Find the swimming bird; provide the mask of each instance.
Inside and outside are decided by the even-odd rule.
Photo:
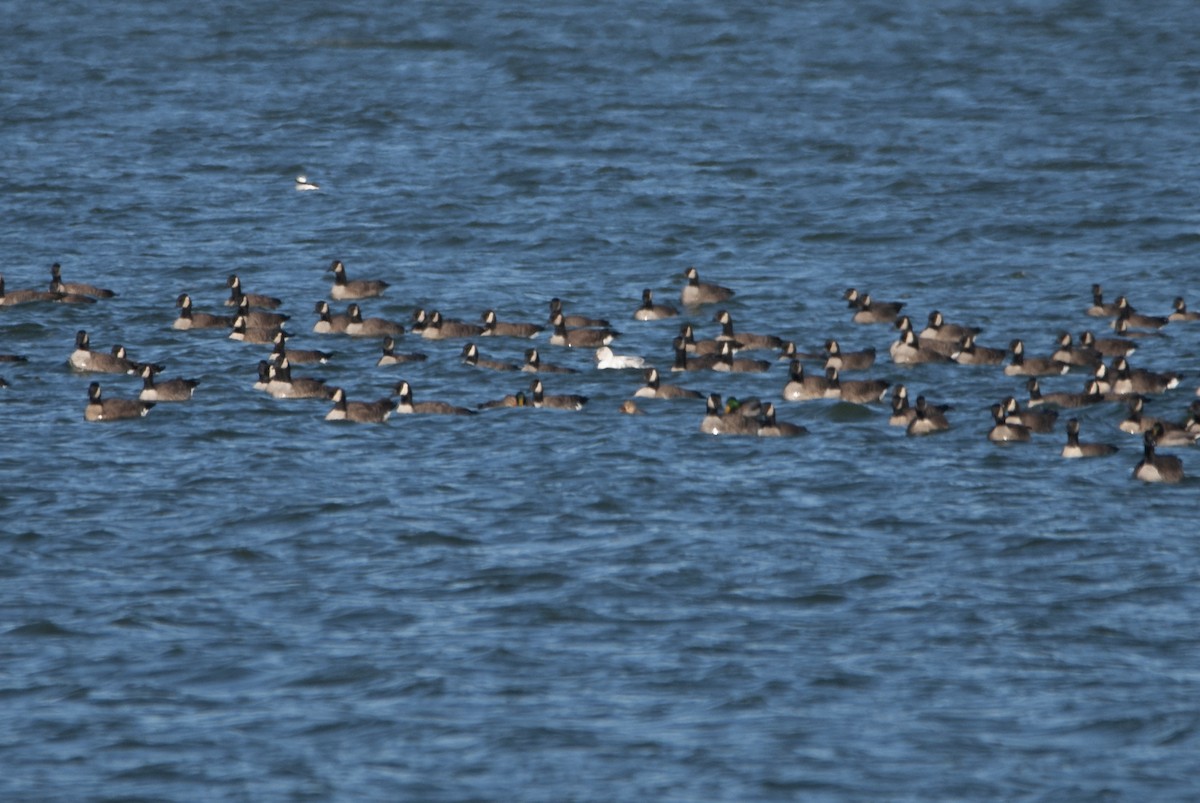
[[[1033,433],[1048,433],[1052,431],[1059,414],[1057,410],[1042,408],[1034,410],[1023,410],[1014,396],[1004,398],[1003,404],[1006,423],[1025,426]]]
[[[239,315],[235,318],[232,330],[228,337],[236,341],[254,344],[273,344],[275,336],[281,330],[278,326],[262,327],[248,327],[245,317]]]
[[[773,403],[768,402],[763,406],[761,419],[757,427],[757,435],[761,437],[790,437],[801,436],[809,434],[809,430],[804,426],[788,422],[781,422],[776,420],[776,411]]]
[[[619,412],[623,414],[634,415],[642,415],[644,413],[633,400],[624,400],[619,407]]]
[[[569,374],[578,373],[577,369],[559,365],[542,362],[537,348],[530,348],[525,351],[525,361],[521,368],[522,371],[530,373],[565,374]]]
[[[719,359],[717,354],[702,354],[694,356],[689,356],[682,337],[676,337],[673,341],[674,353],[675,355],[671,370],[674,372],[713,369]]]
[[[1137,329],[1150,329],[1157,330],[1167,325],[1169,321],[1167,317],[1140,314],[1133,308],[1125,296],[1119,296],[1116,301],[1118,312],[1117,318],[1110,325],[1116,330],[1118,322],[1123,321],[1129,327]]]
[[[395,394],[399,399],[394,411],[398,414],[429,414],[452,415],[473,415],[474,411],[442,401],[428,401],[414,402],[411,386],[407,381],[400,381],[395,388]]]
[[[1118,423],[1118,428],[1123,432],[1130,434],[1138,434],[1150,430],[1156,425],[1162,425],[1165,433],[1167,429],[1166,423],[1159,418],[1146,415],[1144,407],[1145,399],[1140,396],[1133,396],[1128,403],[1127,416]],[[1172,424],[1171,427],[1182,430],[1183,427]]]
[[[384,335],[397,336],[404,335],[405,329],[401,324],[378,317],[364,318],[360,307],[357,303],[350,303],[347,308],[348,322],[344,333],[353,337],[378,337]]]
[[[976,327],[970,327],[946,322],[942,313],[934,309],[928,316],[927,325],[918,335],[920,339],[950,342],[955,344],[960,343],[963,337],[969,335],[978,335],[981,330]]]
[[[483,331],[482,327],[468,322],[452,319],[444,319],[438,310],[434,310],[430,314],[425,326],[420,330],[421,336],[427,339],[436,340],[456,338],[471,338],[480,336]]]
[[[706,413],[699,426],[701,432],[712,435],[758,435],[758,422],[755,417],[726,413],[721,403],[721,398],[719,394],[714,393],[707,396],[706,407]]]
[[[532,382],[530,387],[532,395],[532,406],[536,408],[546,408],[568,410],[581,410],[588,401],[588,397],[574,394],[550,395],[545,395],[543,383],[540,379],[535,378]]]
[[[858,296],[852,287],[847,292],[846,298],[856,310],[851,319],[853,323],[860,324],[893,323],[899,319],[904,302],[876,302],[868,292]],[[852,299],[851,294],[855,294]]]
[[[697,391],[677,386],[662,384],[658,370],[654,366],[645,370],[645,385],[637,390],[634,397],[668,399],[691,398],[703,398],[702,394]]]
[[[906,431],[907,436],[924,436],[948,430],[950,426],[949,422],[942,411],[928,404],[923,394],[917,398],[914,409],[914,416],[907,426]]]
[[[333,314],[327,301],[317,301],[313,310],[318,314],[318,320],[314,325],[312,331],[319,334],[345,334],[350,322],[349,314]]]
[[[251,309],[248,296],[243,296],[237,306],[238,316],[244,318],[248,328],[264,328],[281,327],[291,316],[267,310]]]
[[[156,382],[154,377],[157,372],[152,365],[144,365],[142,369],[143,387],[139,395],[139,399],[144,402],[176,402],[187,401],[191,399],[195,390],[200,380],[176,378],[161,382]]]
[[[316,377],[293,377],[289,360],[285,358],[274,364],[266,363],[266,383],[262,389],[275,399],[331,399],[335,389],[327,386],[325,379]]]
[[[1019,339],[1015,339],[1010,343],[1011,362],[1005,366],[1004,371],[1006,375],[1015,376],[1045,376],[1066,374],[1071,366],[1049,358],[1029,357],[1025,356],[1024,342]]]
[[[596,348],[595,357],[596,367],[601,370],[612,369],[618,370],[625,369],[639,369],[644,367],[645,361],[643,357],[632,355],[616,355],[608,345]]]
[[[359,423],[385,423],[392,411],[392,402],[390,396],[371,402],[354,402],[348,401],[343,387],[333,388],[331,400],[335,403],[333,407],[325,416],[325,421],[349,421]]]
[[[777,356],[777,360],[789,362],[793,360],[799,360],[803,359],[814,360],[825,360],[827,355],[823,353],[819,354],[799,351],[793,341],[786,341]]]
[[[1096,351],[1104,357],[1110,358],[1118,356],[1130,356],[1137,348],[1137,343],[1132,340],[1124,338],[1097,338],[1091,330],[1080,333],[1080,347]]]
[[[0,274],[0,305],[11,306],[28,303],[43,302],[54,302],[58,300],[60,294],[47,291],[24,289],[6,291],[4,277]]]
[[[525,338],[532,338],[545,329],[541,325],[525,322],[503,322],[498,320],[495,310],[489,308],[481,316],[483,324],[481,336],[495,336]]]
[[[1075,418],[1071,418],[1067,423],[1066,429],[1067,435],[1067,441],[1060,452],[1062,457],[1071,459],[1108,456],[1118,451],[1118,447],[1107,443],[1099,443],[1093,442],[1081,443],[1079,439],[1079,432],[1080,428],[1079,421]]]
[[[1125,357],[1116,357],[1112,363],[1112,392],[1119,395],[1138,394],[1160,394],[1179,386],[1180,374],[1173,372],[1155,372],[1144,369],[1132,369]]]
[[[712,370],[720,372],[764,372],[769,370],[771,366],[771,361],[746,358],[734,358],[733,347],[729,341],[724,341],[721,351],[712,366]]]
[[[273,341],[273,350],[267,361],[277,363],[285,357],[293,364],[325,364],[333,357],[332,353],[316,350],[293,349],[285,345],[288,337],[284,331],[280,330],[275,333]]]
[[[1058,348],[1051,354],[1051,359],[1072,366],[1094,369],[1095,365],[1101,361],[1103,356],[1098,350],[1084,346],[1075,346],[1070,332],[1061,332],[1058,337]]]
[[[694,329],[691,323],[681,324],[679,337],[683,340],[684,347],[689,354],[702,355],[716,355],[720,353],[725,343],[730,343],[736,353],[740,344],[735,341],[714,339],[695,340]]]
[[[1117,315],[1119,311],[1119,306],[1115,303],[1106,303],[1103,301],[1102,288],[1100,284],[1092,284],[1092,291],[1093,302],[1085,311],[1087,315],[1094,317],[1112,317]]]
[[[735,333],[731,314],[726,310],[721,310],[714,315],[714,320],[722,325],[722,332],[716,339],[720,341],[728,341],[736,344],[737,348],[750,350],[757,349],[780,349],[784,342],[779,336],[739,332]]]
[[[1143,457],[1136,465],[1132,474],[1133,478],[1146,482],[1156,482],[1172,484],[1181,482],[1184,478],[1184,471],[1182,461],[1178,457],[1171,455],[1158,455],[1155,450],[1158,432],[1157,428],[1144,432],[1143,441],[1144,446]]]
[[[171,326],[174,330],[208,329],[231,329],[235,321],[235,316],[224,316],[194,311],[191,296],[186,293],[181,293],[176,300],[176,305],[179,309],[179,314]]]
[[[913,365],[944,362],[950,361],[951,357],[937,346],[947,342],[928,339],[922,340],[910,329],[902,329],[899,339],[890,345],[889,352],[894,364],[901,365]]]
[[[590,328],[568,329],[563,315],[559,313],[552,319],[553,333],[549,340],[551,345],[573,348],[577,347],[594,348],[610,344],[618,334],[611,330]]]
[[[244,298],[250,306],[266,309],[276,309],[282,305],[282,300],[278,298],[261,294],[244,292],[242,286],[240,278],[237,274],[230,274],[225,285],[230,289],[230,296],[225,302],[225,306],[240,307]]]
[[[94,351],[90,349],[90,338],[86,330],[79,330],[76,335],[75,342],[75,348],[68,358],[68,363],[72,370],[80,372],[129,374],[140,374],[140,367],[130,360],[111,353]]]
[[[1173,302],[1173,311],[1167,316],[1169,321],[1174,322],[1191,322],[1200,320],[1200,312],[1193,311],[1189,311],[1183,298],[1181,297],[1176,297]]]
[[[961,365],[998,365],[1004,362],[1008,352],[1002,349],[981,346],[977,345],[975,335],[966,335],[960,340],[958,349],[951,354],[950,358],[955,362]]]
[[[369,279],[349,280],[343,262],[335,259],[326,271],[334,273],[334,282],[330,291],[331,298],[338,300],[354,300],[379,296],[384,292],[389,285],[386,281],[375,279]]]
[[[989,441],[998,443],[1021,442],[1027,442],[1031,440],[1031,432],[1029,428],[1017,423],[1009,423],[1006,418],[1004,405],[997,403],[990,406],[994,422],[993,426],[989,431],[987,437]]]
[[[72,295],[77,295],[95,298],[111,298],[116,295],[112,290],[85,283],[69,282],[63,282],[61,275],[61,263],[55,262],[51,266],[50,292]]]
[[[785,400],[792,401],[803,401],[827,398],[830,387],[829,383],[825,376],[806,375],[802,363],[794,359],[789,366],[789,380],[783,388],[782,395]]]
[[[825,344],[826,359],[824,367],[834,367],[842,371],[867,370],[874,364],[876,357],[876,349],[872,347],[853,352],[844,352],[836,339],[828,339]]]
[[[590,317],[585,315],[573,314],[568,315],[563,312],[563,302],[557,297],[549,299],[549,323],[553,327],[556,315],[562,314],[564,325],[573,328],[607,328],[611,325],[607,319]]]
[[[508,394],[500,399],[483,402],[476,406],[479,409],[516,408],[522,408],[530,406],[528,399],[523,391],[520,391],[515,394]]]
[[[469,366],[483,368],[496,371],[517,371],[519,367],[513,364],[479,357],[478,347],[472,342],[468,342],[464,347],[462,351],[462,361]]]
[[[154,403],[131,399],[103,399],[101,387],[98,382],[92,382],[88,389],[88,401],[84,411],[84,420],[90,422],[104,422],[143,417],[154,407]]]
[[[848,403],[865,404],[880,401],[885,397],[890,383],[886,380],[873,379],[861,380],[840,380],[838,368],[826,368],[825,375],[828,386],[826,393],[826,398],[839,399]]]
[[[397,353],[395,350],[396,343],[393,337],[387,335],[382,342],[382,354],[375,365],[380,366],[389,366],[402,364],[419,361],[426,361],[427,355],[421,352],[403,353]]]
[[[1037,377],[1029,377],[1026,383],[1026,387],[1029,393],[1028,407],[1047,405],[1063,408],[1078,408],[1100,403],[1106,400],[1099,388],[1099,383],[1094,379],[1090,379],[1085,385],[1084,391],[1080,393],[1060,392],[1052,392],[1043,394]]]
[[[645,288],[642,293],[642,304],[633,312],[633,319],[640,321],[646,321],[659,320],[678,316],[678,309],[668,304],[656,304],[653,300],[653,294],[651,288]]]
[[[311,181],[304,175],[297,175],[294,186],[297,191],[315,191],[320,189],[319,185]]]
[[[684,274],[687,282],[681,292],[680,299],[681,303],[687,306],[693,306],[710,303],[717,303],[732,298],[735,293],[732,289],[715,284],[701,282],[696,267],[689,267]]]

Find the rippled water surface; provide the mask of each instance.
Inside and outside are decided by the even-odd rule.
[[[1179,295],[1200,306],[1197,116],[1200,80],[1200,20],[1191,4],[1053,3],[408,3],[383,12],[373,3],[4,3],[0,210],[6,290],[46,286],[50,265],[119,294],[91,305],[33,304],[0,308],[0,351],[29,358],[2,366],[0,462],[0,796],[7,800],[1191,800],[1200,768],[1200,662],[1196,480],[1165,488],[1131,480],[1141,441],[1116,429],[1124,408],[1110,403],[1078,412],[1086,439],[1118,443],[1114,458],[1062,461],[1063,425],[1027,445],[991,446],[987,405],[1026,389],[998,368],[891,364],[892,328],[854,325],[841,293],[850,285],[905,304],[919,328],[931,310],[982,328],[980,344],[1049,354],[1058,331],[1108,333],[1105,320],[1084,316],[1092,282],[1158,315]],[[698,432],[704,402],[640,400],[643,416],[616,412],[641,384],[640,371],[594,371],[590,352],[531,343],[580,374],[545,377],[548,392],[588,395],[584,411],[490,410],[470,418],[394,416],[383,426],[324,423],[327,401],[276,401],[251,388],[264,348],[171,328],[181,291],[203,311],[226,313],[226,276],[283,299],[295,347],[334,351],[329,365],[295,367],[367,401],[406,378],[418,397],[471,405],[527,389],[529,377],[463,366],[460,341],[401,340],[427,362],[379,369],[379,341],[311,334],[335,257],[355,276],[391,282],[365,313],[407,322],[419,306],[459,319],[546,320],[548,299],[613,322],[617,350],[667,368],[681,319],[714,337],[713,308],[685,309],[676,321],[633,321],[643,287],[676,304],[686,266],[738,291],[727,306],[741,331],[774,333],[814,351],[829,337],[882,354],[869,374],[954,406],[949,433],[921,440],[887,425],[887,405],[784,402],[785,361],[760,374],[674,373],[666,380],[727,397],[762,397],[812,433],[803,439],[713,438]],[[79,328],[103,351],[115,344],[201,383],[192,403],[157,405],[145,419],[102,426],[82,421],[89,380],[65,366]],[[1172,324],[1139,344],[1134,366],[1182,372],[1183,383],[1148,404],[1154,415],[1182,421],[1200,376],[1200,324]],[[481,338],[484,356],[519,363],[529,341]],[[135,396],[136,377],[98,376],[109,398]],[[1081,389],[1085,373],[1043,379],[1044,391]],[[321,184],[320,192],[295,192],[298,173]],[[1189,473],[1200,474],[1193,450],[1177,450]]]

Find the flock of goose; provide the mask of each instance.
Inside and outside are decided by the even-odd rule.
[[[324,300],[315,303],[313,334],[382,339],[379,367],[427,360],[425,353],[397,351],[398,338],[463,339],[462,362],[480,369],[531,373],[530,389],[479,404],[474,409],[441,401],[415,400],[408,381],[397,382],[387,396],[374,401],[350,400],[344,388],[330,386],[324,378],[292,376],[293,366],[329,362],[329,351],[291,348],[280,298],[245,291],[237,274],[228,277],[230,315],[197,311],[188,293],[179,294],[173,330],[224,330],[231,339],[272,349],[258,361],[255,388],[277,399],[318,399],[332,403],[325,420],[383,424],[393,414],[470,415],[500,406],[581,410],[588,402],[584,395],[546,393],[541,375],[574,373],[578,370],[544,361],[537,347],[526,349],[523,365],[484,357],[476,340],[485,337],[532,339],[547,331],[550,347],[594,350],[596,369],[641,369],[645,381],[620,408],[623,413],[640,414],[636,399],[705,399],[706,410],[698,428],[711,435],[796,436],[808,434],[805,427],[776,419],[775,404],[754,398],[722,398],[664,382],[658,369],[639,356],[616,354],[611,345],[618,336],[607,320],[564,312],[560,299],[550,299],[547,324],[502,321],[494,310],[484,311],[479,323],[444,318],[439,311],[416,310],[409,324],[363,315],[360,300],[380,297],[390,285],[382,279],[349,279],[344,263],[334,259],[329,299],[349,305],[339,314]],[[1045,357],[1028,356],[1020,339],[1001,350],[977,344],[978,328],[949,322],[935,309],[919,332],[903,312],[904,302],[880,302],[852,287],[844,293],[852,324],[892,326],[898,332],[887,353],[894,365],[952,363],[1001,367],[1006,376],[1025,377],[1029,398],[1023,403],[1010,394],[991,406],[993,424],[986,437],[995,443],[1023,442],[1054,430],[1060,410],[1115,402],[1129,409],[1118,428],[1142,436],[1143,455],[1132,476],[1148,482],[1180,482],[1184,475],[1180,458],[1158,453],[1157,447],[1191,446],[1200,435],[1200,400],[1194,401],[1180,422],[1145,415],[1144,401],[1178,387],[1180,376],[1131,367],[1129,359],[1141,338],[1153,336],[1165,326],[1200,320],[1178,297],[1170,314],[1161,317],[1139,313],[1124,296],[1106,304],[1100,285],[1093,285],[1087,316],[1111,319],[1112,337],[1098,338],[1086,331],[1077,344],[1069,333],[1060,334],[1055,352]],[[930,435],[950,429],[949,405],[933,404],[922,395],[910,402],[907,387],[879,379],[845,379],[842,374],[866,371],[876,364],[876,349],[844,352],[836,340],[828,339],[820,352],[803,352],[780,336],[741,331],[723,308],[713,316],[721,331],[710,339],[697,339],[691,323],[684,323],[674,339],[671,372],[766,372],[779,360],[788,364],[788,379],[780,394],[784,401],[836,400],[868,406],[891,401],[890,425],[904,427],[910,436]],[[85,421],[115,421],[145,416],[157,403],[189,401],[199,382],[190,378],[158,379],[164,366],[133,360],[121,345],[108,352],[92,350],[87,330],[79,330],[67,362],[73,371],[90,374],[133,374],[144,382],[138,398],[106,398],[98,381],[90,382],[84,414]],[[0,307],[40,303],[90,304],[116,295],[109,289],[63,281],[60,264],[53,264],[48,290],[7,290],[0,275]],[[701,281],[696,268],[687,268],[679,302],[691,312],[732,299],[733,289]],[[1113,444],[1080,442],[1078,419],[1067,421],[1063,458],[1109,456],[1118,450]],[[680,315],[676,306],[657,302],[648,288],[631,317],[637,321],[663,321]],[[1086,372],[1082,391],[1042,393],[1038,378]],[[806,373],[805,361],[820,361],[822,371]],[[0,361],[22,361],[20,355],[0,354]]]

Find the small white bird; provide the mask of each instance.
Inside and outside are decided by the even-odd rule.
[[[595,357],[598,369],[640,369],[644,367],[644,357],[628,355],[616,355],[609,346],[600,346],[595,353]]]
[[[313,191],[321,189],[317,184],[309,181],[305,175],[298,175],[295,180],[295,189],[298,191]]]

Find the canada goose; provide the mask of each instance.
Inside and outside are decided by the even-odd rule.
[[[1200,400],[1194,400],[1189,406],[1189,410],[1188,415],[1183,426],[1186,431],[1193,436],[1200,436]]]
[[[855,404],[866,404],[883,400],[890,383],[885,380],[872,379],[864,380],[840,380],[838,369],[834,368],[826,368],[825,377],[829,386],[826,392],[826,398],[832,398]]]
[[[1059,414],[1057,410],[1052,409],[1022,410],[1015,397],[1005,397],[1003,404],[1006,423],[1017,424],[1027,427],[1032,433],[1048,433],[1052,431]]]
[[[241,342],[255,344],[273,344],[276,333],[283,331],[278,327],[248,327],[245,317],[238,315],[235,319],[229,338]]]
[[[634,393],[634,397],[668,399],[691,398],[703,398],[702,394],[696,391],[677,386],[661,384],[660,375],[656,368],[651,367],[645,370],[645,385]]]
[[[239,307],[244,298],[250,306],[266,309],[276,309],[282,305],[282,300],[278,298],[254,293],[244,293],[238,274],[231,274],[228,278],[226,283],[230,291],[230,296],[225,302],[225,306]]]
[[[685,322],[680,328],[679,336],[683,341],[684,347],[689,354],[700,355],[716,355],[720,353],[724,343],[729,342],[736,353],[739,345],[736,341],[713,339],[695,340],[693,325]]]
[[[70,282],[63,282],[61,275],[61,265],[57,261],[51,265],[51,270],[50,292],[86,296],[94,298],[113,298],[116,294],[111,290],[84,283]]]
[[[334,389],[327,386],[325,379],[313,377],[292,377],[290,361],[286,357],[275,364],[267,363],[267,379],[264,390],[275,399],[306,399],[311,398],[328,399],[332,397]]]
[[[756,418],[737,414],[726,414],[721,403],[721,396],[715,393],[708,395],[706,403],[706,413],[699,426],[700,431],[712,435],[757,435],[758,429],[758,422]]]
[[[1104,357],[1129,356],[1137,349],[1137,343],[1132,340],[1121,338],[1097,338],[1091,330],[1080,333],[1080,347],[1096,351]]]
[[[757,435],[761,437],[790,437],[801,436],[809,434],[809,430],[803,426],[787,422],[777,422],[776,417],[776,411],[773,403],[768,402],[763,406],[762,419],[757,428]]]
[[[869,293],[860,294],[853,288],[849,288],[844,295],[850,307],[856,310],[852,317],[852,322],[859,324],[892,323],[898,319],[905,302],[880,302],[873,300]]]
[[[1144,399],[1140,396],[1135,396],[1129,400],[1127,416],[1118,423],[1118,428],[1123,432],[1130,434],[1139,434],[1151,429],[1156,425],[1163,425],[1165,433],[1167,429],[1165,422],[1158,418],[1146,415],[1144,409]],[[1177,429],[1184,429],[1172,423],[1171,427]]]
[[[642,415],[644,413],[633,400],[624,400],[619,407],[619,412],[623,414],[634,415]]]
[[[695,356],[689,356],[684,341],[682,337],[677,337],[672,341],[675,355],[671,370],[675,372],[713,369],[720,358],[715,354],[703,354]]]
[[[913,365],[944,362],[950,361],[950,356],[937,348],[936,344],[946,342],[927,339],[922,342],[911,329],[906,329],[901,332],[900,338],[889,346],[889,350],[893,363],[899,365]]]
[[[567,374],[579,373],[576,369],[564,366],[541,362],[539,351],[535,348],[530,348],[525,351],[525,361],[521,368],[522,371],[530,373]]]
[[[1118,357],[1113,360],[1112,392],[1120,395],[1135,394],[1160,394],[1179,385],[1180,377],[1176,372],[1157,373],[1144,369],[1131,369],[1125,357]]]
[[[554,330],[549,340],[551,345],[560,346],[571,348],[577,347],[594,348],[609,344],[616,338],[616,333],[607,329],[592,329],[588,328],[574,329],[567,329],[563,315],[558,312],[552,322]]]
[[[1090,368],[1094,369],[1095,365],[1102,360],[1103,356],[1100,352],[1093,348],[1074,345],[1070,332],[1061,332],[1058,337],[1058,349],[1051,355],[1051,359],[1072,366]]]
[[[231,329],[234,322],[234,317],[216,315],[208,313],[194,311],[192,301],[188,293],[181,293],[176,300],[176,305],[179,309],[179,313],[172,325],[172,329],[179,330],[204,329]]]
[[[73,370],[81,372],[129,374],[136,374],[140,372],[140,367],[128,359],[109,353],[90,350],[90,339],[88,333],[80,329],[75,336],[75,348],[68,358],[68,363]]]
[[[976,327],[970,327],[946,322],[942,313],[935,309],[929,314],[927,325],[918,335],[919,339],[944,341],[958,344],[965,335],[978,335],[981,330]]]
[[[332,358],[332,354],[318,350],[292,349],[286,346],[287,334],[280,330],[275,333],[273,340],[274,348],[267,361],[277,363],[285,357],[293,364],[325,364]]]
[[[427,339],[436,340],[455,338],[468,338],[480,336],[483,330],[481,326],[453,319],[444,319],[439,311],[435,310],[430,313],[425,326],[420,332],[421,336]]]
[[[1106,399],[1100,391],[1098,382],[1094,379],[1087,381],[1084,392],[1078,393],[1060,392],[1042,393],[1037,377],[1030,377],[1025,384],[1029,394],[1028,407],[1047,405],[1063,408],[1078,408],[1102,402]]]
[[[1093,317],[1111,317],[1115,316],[1120,312],[1117,303],[1104,303],[1102,295],[1102,289],[1100,284],[1092,284],[1092,293],[1093,301],[1092,305],[1085,310],[1086,314]]]
[[[975,335],[966,335],[960,340],[958,349],[951,354],[951,359],[961,365],[998,365],[1004,362],[1008,352],[1002,349],[980,346],[976,344]]]
[[[350,317],[346,314],[333,314],[327,301],[317,301],[313,310],[318,314],[318,320],[314,325],[312,331],[319,334],[341,334],[345,333],[350,323]]]
[[[1157,442],[1158,428],[1145,431],[1143,438],[1144,447],[1143,457],[1136,465],[1132,474],[1133,478],[1146,482],[1157,482],[1173,484],[1181,482],[1184,478],[1184,471],[1182,462],[1178,457],[1170,455],[1156,455],[1155,450]]]
[[[916,417],[916,411],[909,403],[906,385],[898,384],[893,390],[891,401],[892,412],[889,417],[889,426],[901,426],[906,427]]]
[[[387,335],[382,342],[382,354],[375,365],[380,366],[389,366],[403,364],[416,361],[426,361],[427,355],[421,352],[403,353],[397,353],[395,350],[396,343],[393,337]]]
[[[60,294],[30,289],[25,289],[6,291],[3,275],[0,275],[0,305],[9,306],[37,302],[54,302],[58,300]]]
[[[58,303],[71,304],[91,304],[96,303],[97,299],[91,296],[67,291],[66,286],[61,281],[51,278],[49,290],[55,296],[54,300]]]
[[[987,436],[989,441],[1000,443],[1015,442],[1027,442],[1031,440],[1031,432],[1029,428],[1020,424],[1007,422],[1003,404],[996,403],[991,406],[991,410],[994,421],[994,425],[989,431]]]
[[[914,408],[914,416],[907,426],[906,432],[907,436],[922,436],[944,431],[950,429],[950,424],[942,411],[928,404],[924,396],[918,396]]]
[[[1137,329],[1160,329],[1168,324],[1168,318],[1163,316],[1144,315],[1136,312],[1125,296],[1119,296],[1116,301],[1118,312],[1117,318],[1110,325],[1116,330],[1118,322],[1123,321],[1129,327]]]
[[[1200,320],[1200,312],[1193,311],[1189,311],[1183,298],[1181,297],[1176,297],[1173,302],[1173,311],[1167,316],[1169,321],[1174,322],[1191,322]]]
[[[902,344],[909,340],[904,336],[910,332],[914,335],[912,340],[918,342],[920,349],[926,352],[931,352],[940,356],[942,361],[948,361],[953,353],[959,350],[960,342],[930,338],[920,339],[917,334],[908,315],[904,315],[897,318],[893,325],[898,332],[898,341]],[[894,351],[902,348],[894,343],[891,348]]]
[[[385,423],[392,411],[392,404],[391,397],[387,397],[371,402],[351,402],[347,400],[344,388],[338,387],[333,389],[331,398],[334,403],[333,407],[325,416],[325,421],[349,421],[359,423]]]
[[[384,335],[399,336],[404,334],[405,330],[402,325],[379,317],[363,318],[360,306],[356,303],[350,303],[347,308],[348,323],[345,329],[345,334],[354,337],[378,337]]]
[[[721,310],[714,316],[714,320],[722,325],[722,332],[716,340],[736,343],[738,348],[750,350],[757,349],[778,349],[782,347],[784,342],[782,338],[773,335],[753,334],[742,332],[735,333],[732,318],[727,310]]]
[[[478,347],[472,342],[468,342],[464,347],[462,351],[462,361],[469,366],[483,368],[496,371],[514,371],[519,370],[517,366],[512,364],[494,360],[482,358],[479,355]]]
[[[771,366],[771,361],[746,358],[734,358],[732,343],[725,341],[716,361],[712,366],[712,370],[720,372],[735,372],[739,373],[750,372],[764,372],[769,370]]]
[[[595,352],[596,369],[607,370],[640,369],[644,367],[645,361],[643,357],[632,355],[616,355],[609,346],[600,346]]]
[[[828,339],[825,344],[826,358],[825,367],[834,367],[842,371],[864,370],[868,369],[874,364],[876,357],[876,349],[872,347],[854,352],[842,352],[839,342],[834,339]]]
[[[681,291],[680,298],[681,303],[687,306],[693,306],[724,301],[733,297],[735,293],[732,289],[715,284],[701,282],[696,267],[689,267],[684,273],[687,282]]]
[[[245,318],[247,328],[266,328],[282,326],[290,317],[286,314],[263,310],[251,310],[248,297],[243,296],[237,308],[239,316]]]
[[[1118,447],[1105,443],[1080,443],[1079,438],[1079,421],[1072,417],[1067,423],[1066,429],[1067,433],[1067,441],[1061,451],[1061,456],[1069,459],[1080,458],[1109,456],[1118,451]]]
[[[537,324],[522,322],[505,322],[499,321],[494,310],[488,309],[482,315],[483,324],[481,336],[496,336],[526,338],[533,338],[545,328]]]
[[[786,341],[783,345],[777,357],[777,360],[789,362],[793,360],[799,360],[803,359],[814,360],[822,360],[826,359],[826,355],[799,351],[793,341]]]
[[[339,260],[334,260],[327,272],[334,273],[334,282],[330,291],[330,297],[336,300],[353,300],[380,296],[390,284],[386,281],[380,280],[348,280],[344,264]]]
[[[1067,364],[1048,358],[1027,357],[1025,354],[1023,340],[1015,339],[1010,343],[1011,362],[1005,366],[1004,371],[1006,375],[1015,376],[1045,376],[1066,374],[1070,368]]]
[[[553,327],[556,315],[563,314],[564,326],[575,328],[607,328],[611,325],[607,319],[599,318],[592,318],[587,316],[575,314],[568,315],[563,312],[563,302],[556,297],[549,300],[549,322]]]
[[[633,319],[640,321],[646,321],[659,320],[678,316],[678,309],[668,304],[654,304],[652,290],[647,288],[642,291],[642,304],[633,312]]]
[[[524,392],[520,391],[515,394],[509,394],[497,400],[493,400],[481,403],[476,407],[479,409],[513,408],[516,407],[522,408],[531,406]]]
[[[88,403],[85,408],[84,415],[85,421],[92,422],[111,421],[134,418],[145,416],[155,403],[131,399],[103,399],[100,383],[92,382],[88,389]]]
[[[110,351],[112,356],[119,360],[125,361],[132,365],[132,369],[126,373],[140,376],[142,369],[147,366],[151,367],[157,372],[165,371],[165,365],[154,363],[145,363],[134,361],[130,358],[125,347],[119,344],[114,344]]]
[[[315,191],[320,189],[319,185],[313,182],[309,181],[305,175],[298,175],[295,180],[294,187],[296,191]]]
[[[803,365],[797,360],[793,360],[789,366],[789,380],[784,386],[782,395],[785,400],[792,401],[806,401],[826,398],[831,386],[825,376],[805,375]]]
[[[581,410],[588,401],[588,397],[574,394],[552,395],[545,395],[543,382],[536,378],[531,382],[532,406],[536,408],[547,408],[569,410]]]
[[[199,385],[199,380],[177,378],[161,382],[156,382],[154,376],[156,372],[153,366],[145,364],[142,368],[143,387],[139,395],[139,399],[144,402],[178,402],[191,400],[195,388]]]
[[[395,394],[399,399],[394,411],[398,414],[431,414],[454,415],[473,415],[474,411],[442,401],[428,401],[414,402],[411,387],[407,381],[401,381],[395,388]]]

